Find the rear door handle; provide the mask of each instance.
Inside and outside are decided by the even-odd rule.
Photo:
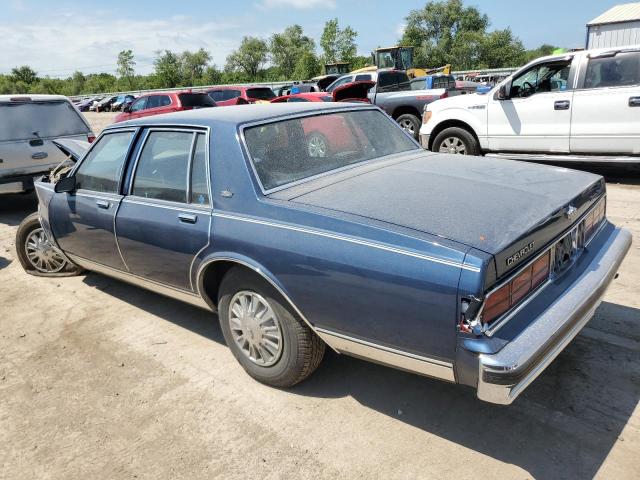
[[[195,224],[197,221],[197,215],[182,213],[178,215],[179,220],[184,223]]]
[[[35,160],[39,160],[44,159],[48,157],[48,153],[46,152],[37,152],[32,154],[31,158]]]
[[[568,110],[570,107],[570,101],[565,100],[563,101],[556,101],[554,104],[554,109],[557,110]]]
[[[105,200],[98,200],[97,199],[96,204],[99,208],[105,209],[109,209],[110,205],[110,202]]]
[[[629,106],[632,107],[640,107],[640,97],[630,97],[629,100]]]

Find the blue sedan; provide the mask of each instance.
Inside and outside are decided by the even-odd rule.
[[[631,235],[607,221],[605,184],[600,176],[560,168],[496,159],[453,156],[426,152],[376,106],[297,103],[200,110],[146,118],[108,127],[74,165],[36,183],[40,211],[24,220],[17,233],[18,258],[29,273],[46,276],[75,275],[86,269],[108,275],[217,313],[226,342],[248,374],[269,385],[289,387],[307,378],[321,362],[326,346],[338,352],[475,388],[481,400],[508,405],[544,370],[589,321],[630,246]]]

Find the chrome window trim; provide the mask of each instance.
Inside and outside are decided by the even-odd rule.
[[[537,260],[550,252],[550,258],[549,273],[547,279],[534,290],[528,293],[526,297],[514,307],[505,312],[502,316],[497,319],[483,332],[486,336],[491,337],[536,297],[556,278],[552,273],[551,264],[554,255],[556,243],[565,236],[579,227],[589,214],[598,207],[601,202],[605,201],[605,214],[600,224],[594,231],[591,237],[584,244],[582,249],[586,248],[597,235],[606,223],[606,192],[577,220],[574,222],[570,228],[564,231],[553,239],[550,244],[525,264],[519,268],[496,286],[491,288],[484,296],[483,302],[474,319],[475,320],[481,320],[481,316],[488,298],[505,285],[509,283],[521,273],[528,268]]]
[[[252,217],[229,214],[214,210],[211,214],[216,217],[279,228],[323,237],[378,249],[423,260],[463,269],[478,273],[482,270],[478,267],[457,261],[443,259],[405,249],[395,247],[381,243],[356,238],[349,236],[336,234],[321,230],[258,219]]]
[[[126,203],[154,207],[189,213],[211,215],[211,207],[209,206],[198,207],[197,205],[178,202],[174,202],[160,199],[150,199],[133,195],[128,195],[123,198],[121,202]]]
[[[284,189],[288,188],[336,173],[391,157],[413,151],[409,150],[388,155],[377,157],[367,160],[317,174],[312,176],[297,180],[269,189],[265,189],[261,179],[257,171],[246,141],[245,134],[245,129],[301,118],[357,111],[377,111],[383,114],[394,126],[394,128],[399,128],[398,124],[388,115],[378,107],[374,105],[360,106],[362,105],[354,105],[336,109],[320,108],[316,110],[283,115],[278,117],[243,123],[238,126],[237,137],[246,160],[263,195],[268,195]],[[416,145],[415,152],[419,153],[424,151],[418,142],[412,137],[402,130],[402,132]]]

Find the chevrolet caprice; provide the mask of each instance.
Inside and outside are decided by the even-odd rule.
[[[631,234],[607,221],[605,183],[600,176],[561,168],[497,159],[481,159],[426,152],[376,106],[297,103],[200,110],[147,118],[108,127],[73,167],[36,183],[40,211],[23,221],[17,235],[18,256],[27,271],[41,275],[71,275],[90,269],[215,312],[232,353],[252,378],[270,385],[289,387],[307,378],[321,362],[325,348],[412,372],[473,387],[481,400],[509,405],[569,343],[589,321],[631,244]],[[327,140],[319,150],[317,138]]]

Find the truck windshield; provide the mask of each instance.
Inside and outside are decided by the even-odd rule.
[[[52,138],[75,135],[87,134],[89,129],[78,113],[68,101],[59,101],[37,102],[26,101],[19,102],[0,103],[0,141],[16,141],[37,138]]]
[[[263,188],[269,190],[337,169],[398,153],[421,149],[395,122],[378,110],[359,110],[335,113],[322,114],[278,121],[248,128],[243,132],[251,159]]]

